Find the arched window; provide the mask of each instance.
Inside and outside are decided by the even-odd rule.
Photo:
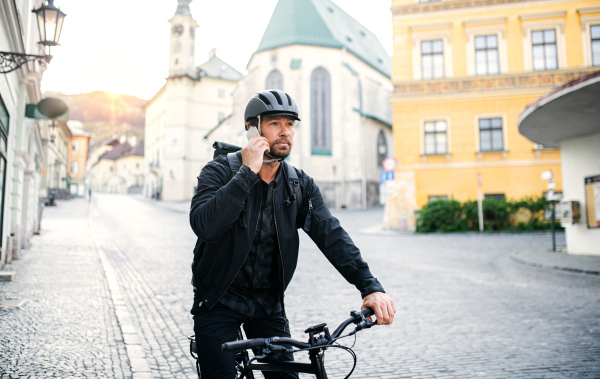
[[[388,152],[387,141],[384,133],[383,130],[380,130],[377,140],[377,163],[379,168],[383,168],[383,160],[388,157]]]
[[[311,76],[311,146],[312,154],[317,155],[331,155],[331,94],[330,75],[324,68],[318,67],[313,72]]]
[[[276,89],[284,91],[283,90],[283,77],[280,71],[276,69],[273,69],[269,74],[266,80],[266,89]]]

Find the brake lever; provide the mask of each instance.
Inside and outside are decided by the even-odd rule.
[[[284,346],[271,344],[268,344],[267,346],[261,349],[261,351],[262,355],[254,357],[257,359],[263,359],[269,356],[274,357],[276,357],[282,353],[294,353],[293,349],[289,349]]]
[[[348,335],[352,335],[356,333],[361,330],[369,328],[375,325],[377,325],[377,323],[373,321],[369,321],[361,312],[353,311],[352,310],[351,315],[360,320],[355,324],[357,325],[355,329]]]

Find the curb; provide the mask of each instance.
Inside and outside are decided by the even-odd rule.
[[[588,270],[574,267],[570,267],[550,264],[545,264],[543,263],[530,261],[519,257],[515,254],[511,254],[510,257],[512,260],[518,263],[530,266],[542,268],[553,269],[572,272],[590,275],[600,275],[600,270]]]
[[[129,359],[130,367],[132,374],[132,379],[154,379],[151,369],[151,367],[145,355],[137,329],[134,324],[131,316],[126,306],[122,291],[118,283],[117,276],[109,260],[98,239],[93,227],[92,216],[92,210],[90,209],[88,221],[91,233],[93,237],[97,253],[107,281],[111,298],[119,326],[122,334],[126,352]]]

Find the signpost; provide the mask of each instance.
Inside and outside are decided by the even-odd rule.
[[[380,194],[379,201],[382,206],[386,203],[387,195],[389,190],[389,186],[388,182],[394,181],[395,177],[395,170],[397,166],[397,162],[395,158],[391,157],[388,157],[383,160],[382,165],[384,170],[380,174]]]
[[[483,233],[484,227],[483,209],[482,204],[483,199],[482,186],[482,174],[478,172],[477,176],[478,180],[478,211],[479,231]]]
[[[553,180],[553,174],[552,170],[542,172],[541,176],[542,180],[548,180],[548,184],[547,186],[548,190],[547,194],[547,198],[551,203],[551,221],[552,243],[552,251],[556,251],[555,225],[555,203],[559,200],[555,194],[554,190],[556,186]]]

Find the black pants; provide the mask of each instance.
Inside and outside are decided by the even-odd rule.
[[[282,310],[273,315],[260,314],[253,318],[249,318],[218,303],[210,311],[202,307],[194,316],[194,330],[196,338],[196,344],[202,379],[230,379],[235,378],[235,352],[223,352],[221,348],[222,343],[233,341],[237,339],[239,327],[242,323],[247,338],[265,338],[275,336],[290,337],[289,324]],[[266,379],[297,379],[299,374],[291,373],[262,372]],[[286,353],[281,355],[279,359],[289,361],[293,360],[293,354]]]

